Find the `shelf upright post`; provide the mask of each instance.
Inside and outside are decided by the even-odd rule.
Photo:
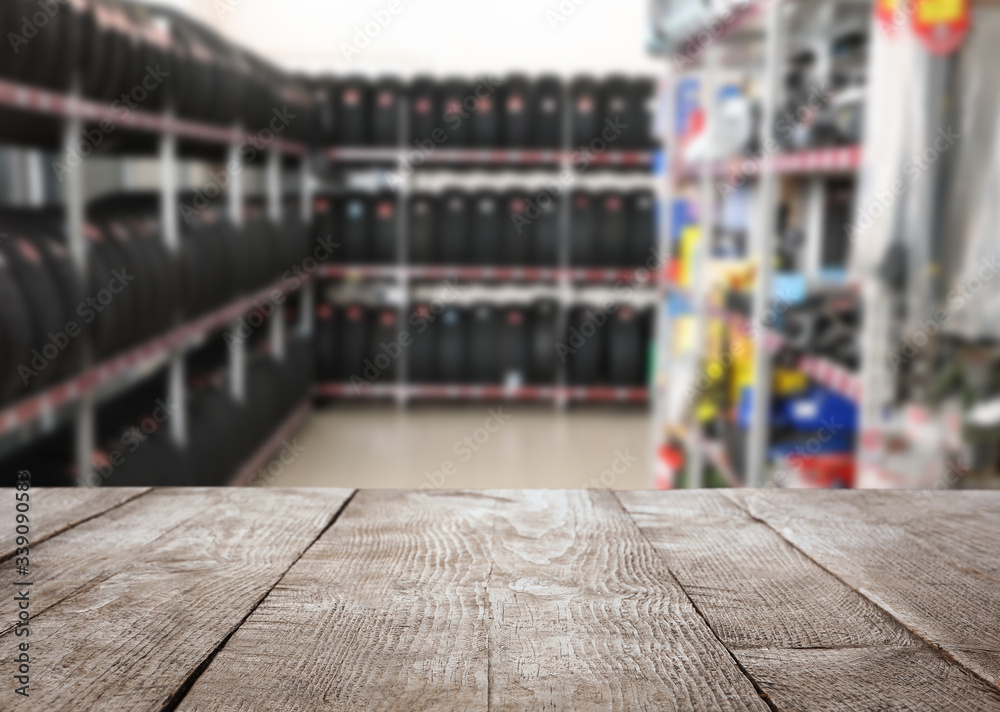
[[[26,197],[28,205],[34,208],[41,208],[46,204],[47,194],[46,187],[44,157],[43,152],[38,149],[29,149],[23,155],[25,172],[27,193]],[[56,412],[46,401],[40,416],[40,424],[42,432],[49,433],[53,431],[57,425]]]
[[[821,277],[823,243],[824,219],[826,195],[826,180],[820,176],[809,179],[806,189],[805,239],[804,252],[804,262],[801,266],[809,284],[814,283]]]
[[[300,158],[301,203],[300,207],[302,219],[310,237],[309,243],[311,248],[315,246],[312,233],[312,218],[314,181],[311,171],[311,156],[307,154]],[[314,291],[314,283],[311,279],[300,287],[300,309],[298,329],[300,336],[307,338],[312,336],[314,329],[315,296]]]
[[[561,118],[562,152],[558,163],[559,169],[557,184],[564,186],[559,203],[559,244],[558,301],[557,330],[558,338],[563,339],[568,334],[569,316],[573,295],[571,269],[571,205],[572,183],[560,180],[564,177],[575,179],[573,159],[572,136],[572,108],[570,104],[570,91],[568,86],[562,86],[562,99],[563,113]],[[569,402],[568,391],[568,376],[565,362],[561,362],[557,370],[557,387],[554,402],[558,412],[565,411]]]
[[[766,316],[772,300],[772,277],[776,222],[777,174],[773,169],[765,165],[759,180],[757,209],[755,216],[755,235],[752,243],[757,249],[757,269],[752,318],[754,338],[754,369],[752,413],[748,443],[744,483],[751,488],[765,485],[770,424],[769,419],[771,399],[771,361],[767,348],[767,329],[769,325]],[[762,113],[760,145],[765,146],[769,144],[776,117],[783,43],[780,0],[772,0],[766,7],[765,32],[766,50],[761,95]]]
[[[230,219],[237,230],[241,230],[244,220],[243,189],[243,171],[240,138],[242,134],[241,128],[237,125],[234,130],[234,141],[229,145],[227,168],[231,174],[228,189],[228,203]],[[231,396],[238,402],[244,402],[246,391],[246,345],[243,339],[235,338],[230,341],[229,370],[229,383]],[[239,318],[230,325],[233,334],[239,334]]]
[[[84,234],[84,224],[85,220],[83,163],[66,174],[66,202],[67,230],[69,251],[82,277],[86,278],[88,265],[88,255],[87,244]],[[67,119],[63,139],[63,151],[69,149],[82,133],[82,121],[73,111],[73,116]],[[76,104],[78,96],[75,94],[69,98],[71,103]]]
[[[282,200],[283,196],[282,165],[282,157],[280,151],[276,148],[272,147],[268,154],[266,168],[266,184],[268,215],[269,219],[276,225],[283,239],[287,239],[282,228]],[[272,355],[279,361],[284,361],[286,348],[286,341],[285,318],[283,304],[274,303],[273,312],[269,320],[269,336]],[[291,269],[294,265],[281,265],[285,269]]]
[[[926,258],[928,231],[934,228],[921,202],[931,203],[935,181],[932,170],[925,172],[885,214],[873,219],[864,219],[874,202],[883,191],[889,191],[903,170],[902,163],[916,146],[926,146],[927,135],[889,129],[896,124],[883,118],[899,116],[901,111],[915,106],[910,95],[888,90],[899,86],[889,72],[901,55],[899,46],[880,32],[875,32],[873,24],[868,74],[870,97],[866,105],[862,136],[863,164],[858,176],[857,202],[852,218],[861,229],[852,236],[851,251],[852,276],[860,281],[859,294],[861,311],[859,381],[857,466],[854,486],[859,489],[899,486],[895,480],[887,482],[887,475],[908,474],[887,472],[887,438],[900,414],[897,405],[898,376],[890,362],[891,353],[898,347],[908,325],[900,318],[901,300],[914,297],[915,288],[928,288],[925,275],[928,263],[918,264],[916,260]],[[882,260],[895,230],[905,230],[908,256],[906,297],[887,284],[881,269]],[[918,76],[926,99],[935,80],[935,73],[927,73],[928,65],[919,62],[912,70]],[[919,302],[906,301],[910,318],[918,319],[922,314],[913,311]],[[934,131],[937,125],[929,113],[920,123]],[[882,247],[877,251],[865,249],[870,242]],[[925,103],[920,105],[922,111],[930,111]]]
[[[75,427],[75,442],[77,482],[78,486],[89,486],[93,452],[95,440],[95,402],[92,394],[86,394],[81,398],[77,408]]]
[[[26,164],[27,202],[31,207],[40,207],[44,205],[46,200],[44,157],[41,150],[31,149],[26,152],[25,159]]]
[[[399,317],[400,331],[407,327],[411,302],[411,288],[408,268],[408,208],[412,171],[403,171],[407,154],[407,145],[409,137],[409,117],[408,100],[401,96],[398,106],[399,147],[397,165],[400,174],[396,186],[397,265],[396,278],[399,294]],[[408,402],[409,364],[409,349],[403,348],[397,367],[397,382],[396,403],[403,408]]]
[[[161,221],[165,246],[174,256],[180,251],[180,241],[178,219],[178,165],[176,137],[173,131],[173,112],[168,109],[164,116],[166,128],[159,138],[160,200]],[[170,357],[168,376],[168,403],[174,408],[169,427],[172,439],[178,446],[183,447],[187,440],[186,380],[184,355],[182,350],[176,350]]]
[[[88,253],[84,230],[85,215],[84,194],[84,164],[82,163],[66,174],[65,201],[69,252],[85,284],[88,273]],[[76,460],[76,484],[85,486],[91,483],[92,460],[95,441],[95,401],[92,391],[81,395],[76,408],[74,427],[74,444]],[[79,110],[79,94],[78,83],[74,81],[74,86],[69,97],[70,112],[65,122],[62,140],[63,155],[67,155],[82,134],[83,124]],[[85,369],[91,366],[91,353],[85,355]]]
[[[672,332],[669,313],[664,301],[672,297],[670,285],[660,279],[664,272],[664,267],[672,251],[674,184],[675,179],[670,166],[679,165],[675,158],[674,142],[675,97],[676,88],[674,73],[668,68],[661,83],[663,95],[660,105],[665,113],[658,125],[663,133],[661,171],[655,182],[657,187],[657,237],[656,272],[650,276],[659,285],[654,322],[655,363],[652,379],[649,385],[652,404],[652,432],[651,439],[653,471],[652,476],[655,481],[660,446],[666,433],[668,417],[668,395],[671,378],[672,342]]]
[[[699,211],[700,233],[696,246],[692,269],[694,280],[692,291],[695,317],[692,338],[693,347],[691,357],[697,383],[697,374],[703,367],[707,336],[708,300],[708,272],[712,235],[715,219],[715,208],[713,174],[716,125],[718,121],[716,101],[716,88],[718,81],[719,47],[713,43],[706,46],[702,85],[702,96],[705,124],[706,148],[699,167]],[[701,488],[704,483],[704,449],[696,414],[693,419],[689,443],[690,456],[688,465],[687,488]]]

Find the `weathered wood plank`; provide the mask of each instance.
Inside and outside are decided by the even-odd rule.
[[[35,545],[80,523],[110,510],[149,491],[149,488],[31,488],[29,492],[30,514],[30,543]],[[17,548],[11,536],[4,536],[0,551],[0,560],[12,556]],[[10,512],[14,512],[15,490],[9,489],[7,496],[10,506]]]
[[[490,635],[490,710],[764,710],[768,709],[726,650],[713,635],[658,556],[609,491],[500,491],[492,550],[495,564],[488,586],[493,619]]]
[[[209,656],[255,607],[282,575],[327,526],[350,495],[351,490],[271,491],[221,490],[219,501],[155,540],[120,571],[73,594],[31,621],[32,670],[31,707],[42,710],[98,709],[104,712],[160,710],[170,703]],[[146,507],[149,520],[159,517],[155,499],[135,503]],[[4,648],[13,644],[13,633],[8,633],[0,639]]]
[[[751,518],[744,510],[714,490],[702,491],[618,492],[617,496],[642,532],[663,556],[665,563],[729,650],[745,648],[796,648],[881,646],[905,646],[919,643],[898,622],[786,542],[768,526]]]
[[[769,526],[757,520],[718,491],[622,492],[617,495],[721,640],[779,709],[830,710],[1000,709],[1000,692],[944,659],[885,612],[789,544]]]
[[[621,494],[626,509],[609,492],[361,492],[319,540],[315,540],[350,492],[259,490],[158,490],[102,508],[104,497],[73,499],[80,489],[50,498],[49,540],[38,544],[32,562],[32,695],[26,709],[160,710],[180,701],[180,711],[405,709],[410,710],[694,710],[767,709],[720,640],[779,710],[1000,710],[999,586],[988,540],[996,528],[997,499],[893,493],[712,492]],[[949,653],[942,655],[903,629],[904,625]],[[226,642],[203,674],[198,669]]]
[[[967,562],[979,570],[992,575],[1000,574],[1000,549],[995,543],[1000,537],[1000,491],[856,490],[840,491],[819,490],[800,494],[807,497],[812,506],[821,508],[826,521],[836,520],[855,526],[859,523],[866,526],[891,525],[901,527],[927,541],[931,541],[943,552]],[[793,511],[779,510],[775,504],[771,509],[781,519],[796,515]]]
[[[494,498],[477,494],[399,491],[360,491],[337,521],[295,565],[230,640],[184,698],[178,711],[245,710],[486,710],[488,683],[487,637],[489,626],[486,584],[491,568],[489,546]]]
[[[359,493],[336,524],[304,556],[231,639],[182,701],[178,712],[266,709],[357,710],[536,710],[764,710],[768,709],[611,495],[605,492],[545,492],[421,493],[367,491]]]
[[[927,517],[933,518],[934,504],[925,517],[914,519],[908,516],[886,517],[886,510],[894,507],[891,498],[876,497],[867,505],[864,491],[847,494],[860,514],[846,519],[831,512],[829,494],[786,491],[763,492],[735,491],[724,493],[774,529],[804,553],[859,592],[925,640],[938,647],[983,678],[1000,688],[1000,580],[941,549],[933,539],[922,536],[922,524]],[[946,502],[949,492],[934,495]],[[969,530],[968,537],[978,536],[977,532]]]
[[[962,668],[938,657],[930,648],[909,646],[900,648],[864,648],[776,650],[742,650],[739,655],[741,662],[765,691],[779,712],[996,712],[1000,707],[1000,692]]]
[[[181,524],[194,517],[198,517],[226,496],[226,489],[178,488],[174,489],[158,489],[122,505],[31,548],[31,559],[36,565],[30,567],[29,578],[32,582],[30,615],[34,617],[76,592],[100,582],[146,558],[149,551],[162,544],[159,539]],[[0,635],[14,627],[17,616],[16,602],[8,596],[0,605],[5,614],[0,620]],[[16,581],[25,578],[16,576],[15,556],[0,564],[0,578],[5,581]]]

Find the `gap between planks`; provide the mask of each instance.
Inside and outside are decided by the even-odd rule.
[[[740,496],[728,496],[721,493],[719,495],[744,511],[749,518],[766,526],[785,542],[811,562],[876,607],[901,627],[926,645],[946,662],[955,666],[991,688],[1000,690],[1000,685],[959,660],[948,650],[907,623],[890,608],[885,607],[859,587],[852,585],[845,578],[823,564],[816,558],[789,538],[771,522],[754,514],[744,498]]]
[[[969,690],[968,706],[960,709],[999,710],[1000,699],[994,686],[941,652],[877,603],[864,596],[777,531],[746,511],[734,498],[709,491],[663,497],[664,493],[623,492],[616,497],[649,541],[659,550],[666,564],[696,609],[757,688],[767,691],[766,703],[780,709],[800,709],[792,701],[811,688],[813,674],[825,675],[827,670],[839,670],[844,680],[852,677],[859,661],[878,662],[904,672],[923,656],[928,676],[945,690],[937,701],[950,701],[940,709],[958,710],[946,691]],[[791,582],[797,594],[807,593],[822,582],[811,575],[762,576],[757,560],[732,549],[742,543],[760,554],[782,549],[795,555],[783,563],[790,575],[795,569],[795,558],[809,569],[819,572],[837,587],[878,614],[879,618],[920,647],[908,647],[905,640],[899,640],[884,626],[868,627],[876,620],[864,615],[857,620],[870,622],[862,627],[843,618],[844,627],[816,628],[796,601],[804,599],[789,595]],[[738,541],[717,535],[726,518],[726,509],[738,514],[740,520],[760,529],[776,546],[774,550],[750,528],[735,524],[730,531]],[[765,635],[747,634],[743,627],[756,620],[753,607],[772,594],[778,596],[769,615],[762,610]],[[857,685],[835,686],[826,692],[853,694],[855,701],[880,692]],[[716,576],[700,581],[707,565],[717,568],[732,559],[734,579]],[[820,598],[827,614],[839,612],[844,601],[841,595]],[[817,710],[841,709],[830,694],[813,698]],[[850,653],[858,649],[871,651],[858,657]],[[912,705],[920,696],[910,693],[908,698]],[[866,638],[867,645],[851,645]],[[773,675],[778,668],[783,672],[778,679]],[[735,587],[742,580],[749,588]],[[801,645],[815,641],[818,645]]]
[[[564,709],[719,709],[768,711],[768,706],[672,580],[661,559],[607,491],[448,491],[421,498],[416,491],[364,491],[245,623],[179,706],[178,710],[271,709],[555,709],[557,700]],[[295,674],[278,687],[260,672],[258,651],[268,641],[268,666],[276,657]],[[297,630],[303,634],[292,642],[287,633]],[[316,595],[317,583],[331,582]]]
[[[665,568],[669,571],[672,578],[688,600],[707,628],[729,655],[736,666],[753,687],[762,701],[774,712],[779,712],[777,707],[763,690],[758,682],[741,663],[722,639],[717,633],[704,613],[675,574],[670,568],[670,564],[642,529],[620,499],[616,491],[608,490],[612,495],[614,500],[627,518],[633,525],[638,533],[658,555],[663,561]]]
[[[333,515],[330,522],[309,542],[274,583],[253,605],[249,611],[227,634],[215,649],[211,650],[202,662],[185,680],[177,690],[161,709],[161,712],[174,712],[180,705],[187,694],[201,675],[205,672],[219,653],[223,650],[233,636],[244,624],[302,557],[338,520],[359,490],[355,488]]]
[[[113,496],[107,488],[29,488],[31,509],[35,510],[38,503],[44,503],[46,499],[61,496],[78,496],[86,494],[84,500],[66,509],[59,517],[66,517],[65,521],[53,524],[44,524],[40,527],[33,527],[33,532],[29,536],[31,548],[87,522],[103,515],[152,492],[154,488],[115,488]],[[13,546],[8,550],[0,550],[0,565],[16,555],[17,547]],[[112,499],[113,503],[105,508],[86,499],[100,500]],[[73,511],[83,509],[82,514],[74,515]],[[96,511],[88,512],[91,507]]]

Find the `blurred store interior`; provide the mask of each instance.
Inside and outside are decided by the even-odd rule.
[[[971,488],[1000,486],[1000,265],[998,252],[1000,7],[984,2],[817,0],[566,0],[472,3],[455,0],[193,0],[155,3],[103,0],[82,4],[2,0],[0,24],[10,31],[0,53],[0,478],[29,468],[37,485],[647,489],[700,487]]]

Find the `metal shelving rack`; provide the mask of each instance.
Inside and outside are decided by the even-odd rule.
[[[751,324],[762,326],[772,299],[774,238],[778,177],[791,174],[805,181],[806,207],[804,258],[802,268],[810,285],[819,282],[826,176],[858,174],[862,167],[863,148],[859,145],[804,150],[747,158],[712,159],[709,154],[696,164],[681,163],[672,124],[676,73],[671,61],[662,83],[665,94],[664,153],[671,158],[660,191],[662,202],[661,249],[669,254],[673,220],[672,203],[677,181],[698,180],[700,235],[693,264],[692,288],[688,291],[667,283],[661,294],[680,293],[693,303],[695,322],[693,351],[677,362],[672,352],[671,322],[661,306],[658,334],[659,370],[655,395],[654,445],[658,447],[668,433],[684,432],[688,450],[687,487],[703,487],[705,462],[711,462],[729,484],[762,487],[768,482],[767,451],[769,432],[771,357],[783,347],[782,336],[769,328],[753,328],[755,352],[753,414],[747,445],[746,473],[735,473],[716,443],[706,441],[691,422],[671,408],[671,389],[679,384],[671,376],[686,365],[692,374],[703,362],[708,318],[722,318],[745,328],[746,317],[718,311],[707,302],[709,244],[716,217],[716,182],[742,175],[751,181],[752,197],[750,246],[757,259]],[[716,22],[727,29],[704,47],[699,61],[706,134],[710,141],[719,120],[715,94],[722,45],[748,22],[763,13],[764,61],[761,76],[761,146],[769,145],[776,115],[786,29],[782,12],[791,0],[756,2],[726,23],[717,16],[704,17],[704,27]],[[820,357],[803,356],[797,366],[816,381],[861,404],[865,383],[872,381],[874,368],[870,358],[863,359],[861,372],[853,373]],[[888,340],[887,329],[875,334],[868,328],[865,339]]]
[[[570,113],[568,96],[564,96],[563,135],[566,139],[561,149],[454,148],[438,147],[396,184],[398,257],[396,265],[354,264],[327,264],[317,273],[322,279],[383,280],[396,286],[403,294],[400,310],[400,323],[405,326],[412,300],[414,282],[441,282],[445,280],[510,285],[552,285],[558,293],[560,334],[565,332],[569,306],[576,301],[573,290],[581,286],[613,285],[620,282],[636,283],[637,269],[570,267],[569,192],[560,195],[559,246],[559,266],[549,267],[521,266],[409,265],[407,258],[407,210],[415,173],[423,169],[476,168],[523,168],[554,172],[573,170],[585,161],[578,151],[570,148]],[[571,402],[648,402],[649,388],[567,386],[563,367],[554,384],[519,386],[456,384],[411,384],[407,378],[407,353],[404,348],[399,364],[396,384],[376,383],[359,392],[349,383],[320,383],[316,389],[319,396],[352,399],[392,398],[402,405],[414,399],[435,400],[465,400],[496,399],[551,402],[559,409]],[[397,147],[345,146],[329,147],[322,153],[329,165],[341,168],[402,165],[411,150],[406,99],[402,97],[399,103],[399,143]],[[655,150],[610,150],[592,157],[589,170],[627,169],[652,171],[657,162]],[[654,273],[644,286],[655,287],[659,276]]]
[[[179,405],[177,415],[170,419],[170,437],[181,446],[187,441],[184,353],[209,333],[236,322],[277,290],[287,293],[282,283],[276,283],[127,351],[98,364],[89,358],[81,375],[0,409],[0,437],[21,434],[22,443],[41,433],[50,432],[58,423],[57,410],[73,407],[76,472],[80,483],[91,467],[96,437],[95,410],[107,391],[124,386],[161,365],[168,365],[168,401]],[[240,146],[246,143],[267,151],[267,199],[270,218],[280,219],[282,208],[282,155],[300,158],[302,189],[302,213],[308,224],[312,204],[308,193],[313,189],[307,145],[277,139],[264,146],[237,126],[229,128],[176,119],[169,109],[160,115],[135,110],[123,115],[108,106],[81,98],[77,93],[62,95],[0,79],[0,107],[55,117],[63,121],[62,150],[75,145],[86,122],[109,121],[117,128],[157,135],[162,228],[164,243],[174,253],[181,246],[176,211],[179,169],[178,139],[188,139],[207,144],[228,145],[228,165],[240,165]],[[65,176],[66,225],[69,250],[81,274],[87,275],[87,247],[84,235],[85,213],[83,170],[73,170]],[[229,378],[231,393],[241,402],[246,391],[246,346],[238,340],[230,351]],[[233,170],[227,192],[231,216],[237,225],[243,222],[243,172]],[[286,333],[280,308],[269,321],[272,353],[282,359]],[[306,336],[312,331],[311,284],[303,286],[304,302],[298,331]],[[279,430],[283,431],[304,416],[305,410],[299,407]],[[267,444],[248,460],[253,463],[264,454]]]

